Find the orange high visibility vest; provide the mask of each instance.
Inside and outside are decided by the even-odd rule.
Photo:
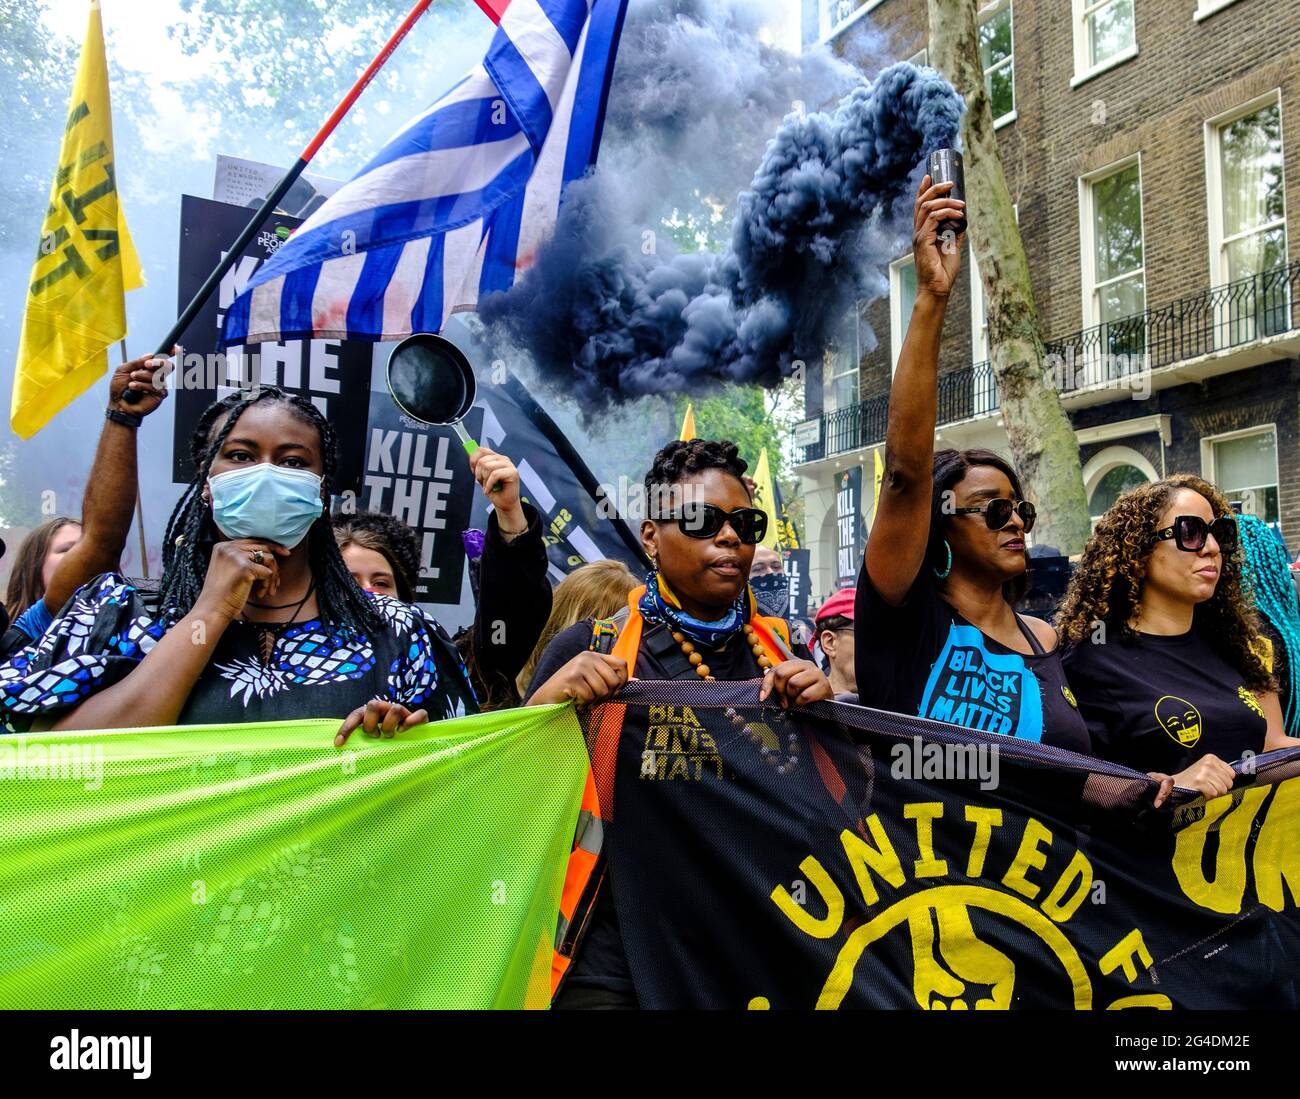
[[[574,842],[566,870],[554,943],[551,986],[553,999],[574,955],[574,950],[592,910],[605,876],[600,858],[606,825],[612,818],[614,769],[626,708],[625,704],[605,702],[593,709],[589,737],[589,765]],[[645,624],[638,607],[646,589],[643,584],[628,594],[628,620],[620,631],[612,619],[597,621],[592,638],[618,632],[611,655],[624,659],[631,675],[634,671]],[[783,663],[790,648],[789,627],[782,619],[752,616],[750,625],[773,664]]]

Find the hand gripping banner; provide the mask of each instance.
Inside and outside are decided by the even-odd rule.
[[[601,785],[609,879],[638,1000],[643,1007],[773,1008],[1035,1008],[1126,1009],[1294,1007],[1300,870],[1300,751],[1274,752],[1239,765],[1238,788],[1223,798],[1149,809],[1153,785],[1144,775],[1032,743],[829,702],[792,713],[757,704],[757,684],[631,684],[613,704],[577,715],[567,706],[498,711],[333,749],[334,721],[0,737],[0,1008],[462,1008],[547,1006],[560,891],[588,768],[580,721],[593,744],[621,720],[613,773]]]

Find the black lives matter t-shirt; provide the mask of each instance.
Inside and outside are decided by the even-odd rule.
[[[864,566],[859,576],[855,605],[855,660],[859,698],[863,705],[955,724],[975,730],[1005,734],[1079,752],[1088,752],[1088,734],[1067,685],[1057,649],[1037,654],[1022,654],[989,637],[955,611],[940,595],[928,569],[923,569],[903,603],[895,608],[875,591]]]
[[[1175,636],[1139,634],[1134,638],[1095,643],[1088,639],[1072,647],[1062,660],[1088,728],[1094,755],[1143,771],[1176,774],[1207,753],[1232,763],[1248,752],[1262,752],[1268,723],[1258,701],[1241,676],[1201,635],[1191,631]]]

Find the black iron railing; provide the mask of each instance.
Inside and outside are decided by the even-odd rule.
[[[804,456],[798,460],[806,463],[871,445],[884,437],[888,401],[888,397],[880,397],[824,414],[820,419],[820,441],[798,449]]]
[[[1226,351],[1300,328],[1300,265],[1299,261],[1176,300],[1165,306],[1089,328],[1045,344],[1045,368],[1057,388],[1065,392],[1122,381],[1126,377],[1212,353]],[[809,462],[879,443],[884,438],[888,398],[880,397],[822,415],[819,442],[795,450],[797,462]],[[993,413],[1000,406],[991,362],[985,362],[939,376],[938,390],[938,422],[940,426]]]
[[[1135,374],[1243,346],[1293,330],[1300,312],[1300,261],[1192,295],[1130,317],[1098,325],[1045,344],[1046,364],[1060,390],[1067,391],[1110,383]]]
[[[938,423],[947,424],[990,413],[998,408],[998,395],[992,363],[984,361],[967,368],[941,375],[938,381]]]

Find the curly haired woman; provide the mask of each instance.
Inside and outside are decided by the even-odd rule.
[[[1171,776],[1177,784],[1213,798],[1229,791],[1236,775],[1226,761],[1300,743],[1286,736],[1274,680],[1261,660],[1257,618],[1243,587],[1237,523],[1226,498],[1212,485],[1193,475],[1178,475],[1126,492],[1102,517],[1071,580],[1056,623],[1067,651],[1063,661],[1097,756],[1144,771]]]

